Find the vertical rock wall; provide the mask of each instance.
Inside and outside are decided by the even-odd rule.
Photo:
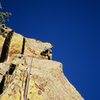
[[[30,39],[22,36],[23,35],[18,34],[11,29],[6,27],[0,36],[0,81],[0,100],[83,100],[83,99],[76,89],[72,86],[65,76],[64,76],[62,68],[62,64],[58,62],[54,61],[52,61],[52,45],[49,43],[42,42],[34,39]]]

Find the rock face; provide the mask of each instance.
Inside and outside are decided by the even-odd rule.
[[[62,64],[58,62],[54,61],[52,61],[52,45],[49,43],[44,43],[40,41],[34,39],[30,39],[22,36],[23,35],[18,34],[11,29],[7,27],[4,27],[3,30],[4,30],[0,36],[0,81],[0,100],[83,100],[83,99],[77,91],[69,82],[65,76],[64,76],[62,68]]]

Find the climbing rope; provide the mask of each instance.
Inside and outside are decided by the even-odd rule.
[[[29,87],[30,75],[32,66],[33,58],[32,56],[31,61],[28,71],[27,69],[27,74],[26,79],[24,92],[24,100],[27,100],[28,89]]]

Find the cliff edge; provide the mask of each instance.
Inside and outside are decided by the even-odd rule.
[[[11,29],[5,26],[3,26],[2,31],[0,35],[0,100],[83,100],[83,99],[76,89],[72,86],[66,77],[64,76],[61,63],[56,61],[52,61],[52,46],[50,43],[42,42],[38,40],[27,38],[17,33]]]

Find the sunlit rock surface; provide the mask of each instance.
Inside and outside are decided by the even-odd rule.
[[[10,29],[11,28],[6,28],[4,32],[7,32],[5,36],[4,37],[4,33],[0,34],[0,55],[1,53],[0,60],[0,100],[83,100],[83,99],[76,89],[73,87],[64,75],[63,73],[62,64],[58,62],[54,61],[52,61],[52,53],[51,48],[52,50],[52,45],[49,43],[42,42],[34,39],[30,39],[22,36],[23,35],[18,34]],[[9,32],[13,32],[9,34]]]

